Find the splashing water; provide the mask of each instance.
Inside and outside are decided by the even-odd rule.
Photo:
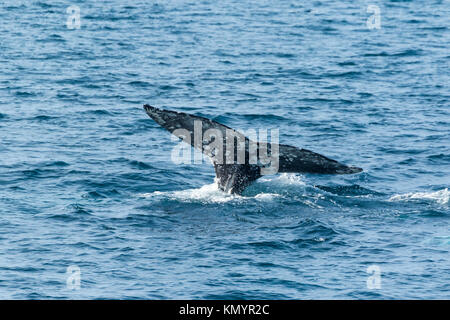
[[[216,203],[237,202],[241,202],[246,200],[255,199],[263,201],[270,201],[277,197],[281,196],[273,193],[259,193],[253,196],[245,196],[234,194],[230,194],[222,191],[218,188],[217,183],[213,183],[197,188],[184,190],[163,192],[157,191],[150,193],[139,194],[138,196],[146,198],[159,199],[157,198],[176,200],[182,202],[193,202]]]

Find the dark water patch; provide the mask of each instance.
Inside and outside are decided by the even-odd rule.
[[[119,190],[115,189],[104,189],[103,191],[102,189],[102,194],[103,194],[109,197],[117,197],[122,195],[122,194]]]
[[[26,189],[20,186],[10,186],[12,187],[8,187],[12,190],[17,191],[21,191],[26,190]]]
[[[448,204],[446,210],[445,208],[445,204],[444,206],[443,204],[441,209],[435,209],[437,208],[431,209],[426,209],[420,212],[420,216],[424,217],[433,218],[439,218],[437,219],[446,218],[450,218],[450,210]]]
[[[38,96],[37,95],[36,93],[28,91],[16,91],[15,94],[15,96],[23,98],[34,97]]]
[[[362,187],[356,184],[354,185],[347,186],[343,185],[329,186],[320,185],[316,185],[315,187],[320,189],[337,195],[344,196],[353,196],[370,195],[374,195],[379,196],[384,194]]]
[[[419,56],[423,55],[423,50],[419,49],[408,49],[406,50],[394,53],[389,53],[385,51],[378,52],[374,53],[367,53],[362,56],[369,57],[404,57],[415,56]]]
[[[26,5],[22,4],[18,5],[9,5],[4,7],[5,10],[10,11],[19,10],[17,9],[22,9],[26,8]]]
[[[273,114],[263,113],[265,114],[244,114],[240,116],[249,121],[257,120],[270,121],[283,121],[290,120],[282,116]]]
[[[68,102],[72,103],[77,104],[81,102],[79,98],[80,98],[80,95],[78,93],[74,92],[72,93],[58,93],[56,96],[57,99],[61,101]]]
[[[170,85],[161,85],[157,87],[160,88],[158,89],[165,91],[170,91],[174,90],[179,89],[179,87]]]
[[[49,167],[66,167],[70,166],[70,164],[64,161],[60,161],[61,160],[57,161],[47,161],[39,164],[40,166]]]
[[[48,115],[39,115],[34,117],[33,117],[29,119],[29,120],[41,122],[47,122],[45,121],[55,120],[59,118],[60,117]]]
[[[424,51],[420,49],[409,49],[407,50],[393,54],[392,55],[392,56],[397,57],[404,57],[415,56],[419,56],[423,55]]]
[[[322,74],[321,77],[330,78],[343,78],[347,77],[352,78],[356,78],[362,75],[362,72],[358,71],[347,71],[343,72],[337,72]]]
[[[0,266],[0,270],[7,271],[13,271],[31,273],[36,273],[41,272],[45,269],[37,267],[6,267]]]
[[[24,177],[31,179],[48,179],[57,178],[61,176],[61,171],[58,169],[41,169],[37,168],[35,169],[29,169],[20,171]]]
[[[361,297],[363,299],[384,300],[390,297],[386,297],[382,292],[377,292],[373,290],[369,291],[368,291],[357,290],[346,293],[345,296],[347,296],[353,299],[360,299],[357,297]]]
[[[60,213],[62,214],[58,214],[46,215],[45,217],[46,221],[48,219],[63,222],[73,222],[79,220],[79,216],[72,214],[66,214]]]
[[[249,262],[249,265],[253,266],[257,268],[265,269],[269,270],[278,269],[283,269],[293,271],[297,270],[296,269],[291,267],[279,264],[275,262],[264,261],[262,262]]]
[[[443,135],[437,134],[430,134],[425,137],[424,136],[424,141],[435,141],[443,138]]]
[[[378,150],[385,152],[389,154],[410,154],[415,155],[420,154],[426,152],[426,150],[424,149],[401,149],[397,148],[380,146],[379,148],[378,146]]]
[[[356,66],[357,64],[356,62],[352,61],[346,61],[342,62],[339,62],[338,65],[341,66]]]
[[[105,84],[100,84],[88,83],[84,83],[86,84],[82,84],[82,87],[89,89],[100,89],[111,88],[111,85]]]
[[[444,154],[440,153],[442,154],[437,154],[428,156],[427,159],[428,161],[432,163],[441,164],[450,163],[450,154]]]
[[[358,92],[358,95],[362,98],[369,98],[375,96],[372,93],[368,92]]]
[[[402,165],[408,165],[413,164],[417,162],[417,159],[412,158],[408,158],[406,159],[405,159],[401,161],[397,162],[397,164]]]
[[[155,85],[145,81],[132,81],[128,83],[130,85],[134,87],[147,88],[152,87],[156,86]]]
[[[448,29],[448,27],[444,26],[434,26],[432,27],[423,27],[419,28],[419,30],[432,31],[447,31]]]
[[[426,23],[426,21],[424,20],[414,19],[410,19],[405,22],[409,23],[414,24]]]
[[[283,78],[287,76],[290,77],[297,77],[307,79],[319,79],[320,77],[319,75],[306,71],[306,67],[305,69],[292,68],[294,69],[291,68],[287,69],[279,69],[279,70],[276,75],[278,78],[283,77]]]
[[[68,175],[81,176],[88,176],[92,174],[93,173],[92,171],[82,170],[72,169],[68,171],[67,172]]]
[[[51,34],[51,35],[45,38],[40,39],[36,40],[37,42],[52,43],[52,42],[59,43],[64,43],[67,41],[61,35],[55,34]]]
[[[306,29],[314,31],[319,31],[325,34],[332,34],[337,32],[339,30],[336,28],[332,27],[328,25],[308,25],[307,24]]]
[[[231,119],[235,119],[237,118],[242,119],[242,118],[247,121],[251,122],[255,120],[264,122],[268,121],[273,123],[275,121],[285,121],[289,120],[284,117],[279,115],[263,113],[259,114],[241,114],[238,116],[235,114],[230,113],[226,113],[216,117],[211,118],[214,120],[221,123],[231,123]]]
[[[107,116],[112,116],[115,114],[111,111],[109,111],[105,109],[98,109],[96,110],[89,110],[80,112],[79,114],[83,115]]]
[[[34,2],[33,4],[40,7],[40,8],[47,9],[52,8],[55,6],[46,2],[38,1],[39,2]]]
[[[280,58],[295,58],[296,56],[295,54],[289,53],[275,53],[274,56]]]

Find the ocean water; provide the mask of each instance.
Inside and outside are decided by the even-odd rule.
[[[450,178],[450,58],[450,1],[211,1],[6,1],[0,7],[0,299],[19,299],[425,299],[450,298]],[[143,103],[208,117],[237,129],[279,128],[281,143],[303,147],[365,170],[361,174],[345,176],[287,174],[264,176],[240,196],[224,194],[216,189],[212,165],[206,163],[177,165],[171,161],[171,152],[178,143],[143,112]],[[369,4],[380,8],[380,28],[371,28],[370,12]],[[71,4],[79,7],[80,25],[69,17]]]

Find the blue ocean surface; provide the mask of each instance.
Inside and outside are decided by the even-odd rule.
[[[31,1],[5,0],[0,5],[0,299],[450,299],[450,87],[450,1],[292,1],[243,0],[203,1]],[[237,129],[279,129],[280,142],[311,150],[347,164],[362,167],[363,173],[352,175],[281,174],[262,177],[241,195],[221,193],[214,183],[214,168],[208,163],[175,165],[170,155],[179,142],[146,115],[141,105],[146,104],[207,117]]]

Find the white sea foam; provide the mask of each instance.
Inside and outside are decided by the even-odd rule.
[[[237,202],[249,200],[265,201],[269,202],[277,198],[284,197],[280,194],[267,191],[272,190],[274,186],[305,186],[306,184],[300,175],[283,173],[283,174],[276,176],[263,176],[248,190],[252,195],[245,196],[226,193],[218,189],[217,183],[208,184],[198,188],[175,191],[164,191],[166,192],[157,191],[150,193],[146,193],[138,194],[139,197],[160,199],[161,198],[176,200],[186,202],[223,203],[233,201]],[[270,189],[261,187],[265,185],[270,185]]]
[[[216,183],[205,185],[199,188],[190,189],[175,191],[165,191],[167,192],[156,191],[152,193],[147,193],[139,194],[138,196],[146,198],[163,198],[187,202],[223,203],[233,201],[239,202],[251,199],[255,199],[261,201],[271,201],[275,198],[281,195],[270,193],[259,193],[254,196],[243,196],[235,194],[231,194],[221,191],[218,187]]]
[[[301,175],[285,173],[282,173],[282,174],[274,176],[265,176],[261,177],[258,181],[264,183],[268,182],[283,185],[296,185],[305,186],[306,184]]]
[[[411,193],[396,195],[392,196],[389,200],[390,201],[405,201],[418,199],[421,200],[428,200],[435,201],[440,204],[447,204],[449,203],[450,193],[447,187],[444,189],[434,192],[427,192]]]

